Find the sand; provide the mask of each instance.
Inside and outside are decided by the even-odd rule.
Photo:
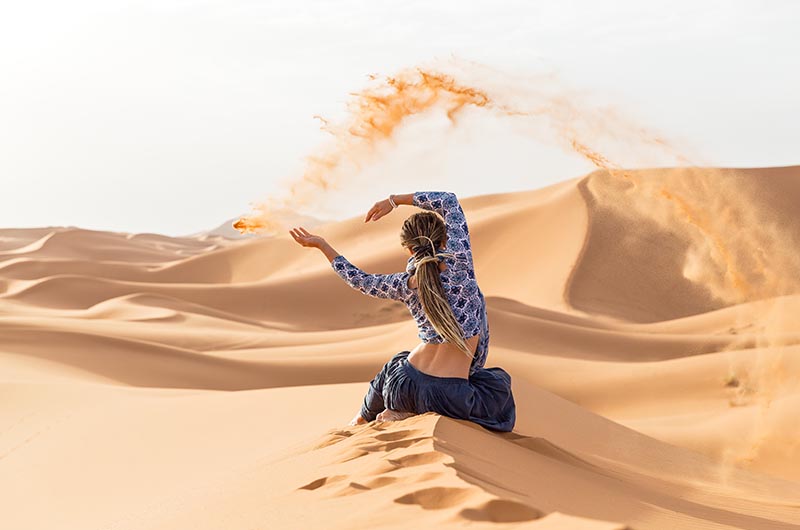
[[[503,366],[512,376],[518,418],[514,433],[493,433],[473,423],[428,413],[400,421],[348,426],[374,374],[395,352],[417,345],[416,327],[402,303],[365,297],[342,282],[319,251],[298,246],[289,235],[234,240],[207,233],[182,238],[55,227],[0,230],[0,527],[7,529],[529,528],[534,529],[800,529],[800,320],[796,243],[800,240],[800,167],[744,170],[640,170],[624,177],[600,171],[541,189],[460,198],[471,227],[477,278],[487,299],[491,336],[488,366]],[[371,273],[403,270],[406,257],[397,244],[398,229],[414,208],[407,207],[365,226],[360,216],[314,228],[353,262]]]

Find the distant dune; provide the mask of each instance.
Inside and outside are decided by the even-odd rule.
[[[243,234],[232,225],[240,218],[236,217],[227,220],[215,228],[210,230],[198,232],[184,236],[203,240],[215,236],[223,237],[229,239],[251,239],[260,235],[256,234]],[[280,217],[287,225],[294,226],[300,225],[308,229],[316,227],[331,222],[328,220],[324,220],[314,217],[295,213],[295,212],[284,211],[280,213]]]
[[[213,230],[176,238],[56,227],[0,230],[0,523],[7,529],[433,528],[630,529],[800,529],[800,246],[800,167],[749,169],[694,168],[596,172],[541,189],[460,198],[470,224],[477,276],[487,300],[491,333],[489,365],[509,370],[517,403],[516,431],[498,435],[471,423],[429,413],[394,422],[346,426],[358,410],[369,380],[392,354],[417,345],[416,327],[402,303],[365,297],[343,283],[320,252],[299,246],[290,236],[238,237],[229,220]],[[302,218],[302,222],[367,272],[397,272],[407,263],[396,234],[414,208],[402,207],[377,223],[364,224],[361,217],[334,222]]]

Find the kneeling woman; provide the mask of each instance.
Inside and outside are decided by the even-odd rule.
[[[395,195],[374,204],[364,221],[376,221],[400,205],[412,205],[427,211],[414,213],[405,220],[400,233],[400,243],[410,254],[405,271],[389,274],[368,274],[337,253],[322,237],[311,234],[301,227],[289,231],[295,240],[303,246],[319,248],[328,258],[335,272],[352,287],[369,296],[399,300],[405,303],[418,326],[421,343],[412,350],[399,351],[386,363],[371,382],[360,411],[349,424],[394,420],[431,411],[454,418],[468,420],[494,431],[513,431],[516,413],[510,375],[500,367],[484,368],[488,352],[489,332],[485,300],[475,278],[469,231],[463,210],[455,194],[449,192],[430,191]]]

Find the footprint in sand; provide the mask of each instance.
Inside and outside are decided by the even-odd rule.
[[[398,431],[387,432],[375,435],[373,438],[380,441],[394,441],[409,437],[412,435],[417,433],[417,431],[407,430],[400,430]]]
[[[467,488],[439,487],[432,487],[415,491],[394,499],[394,502],[402,504],[414,504],[428,510],[446,509],[460,504],[464,502],[475,493],[475,489]]]
[[[343,480],[347,478],[347,475],[335,475],[328,477],[323,477],[315,480],[305,485],[298,488],[298,490],[302,489],[309,490],[315,490],[327,484],[332,484]]]
[[[471,521],[508,522],[523,522],[538,519],[544,516],[544,513],[526,504],[511,500],[499,499],[492,499],[476,507],[462,509],[459,513],[460,516]]]
[[[330,446],[346,439],[353,436],[354,432],[339,429],[335,429],[328,432],[321,442],[313,446],[312,449],[313,450],[324,448]]]
[[[393,465],[400,467],[409,467],[425,465],[437,463],[444,461],[447,457],[441,453],[434,451],[430,451],[426,452],[409,454],[398,458],[388,459],[386,460]]]
[[[354,482],[350,482],[347,486],[341,493],[341,495],[349,495],[371,490],[396,483],[400,478],[394,477],[387,477],[377,477],[364,483]]]
[[[403,439],[392,441],[385,443],[374,443],[361,445],[360,448],[370,452],[375,452],[379,451],[388,452],[400,448],[407,448],[430,439],[430,437],[423,437]]]

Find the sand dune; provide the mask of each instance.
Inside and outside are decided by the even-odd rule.
[[[503,366],[511,373],[518,418],[514,433],[496,434],[470,423],[430,413],[395,422],[348,427],[374,374],[393,353],[417,344],[416,329],[402,303],[365,297],[345,285],[318,251],[299,247],[288,235],[235,240],[206,233],[180,238],[55,227],[0,230],[0,522],[13,529],[358,528],[444,527],[566,529],[800,529],[800,300],[798,266],[800,167],[739,170],[706,168],[597,172],[538,190],[461,198],[471,229],[477,276],[487,300],[492,337],[487,366]],[[369,272],[395,272],[404,269],[406,257],[397,236],[410,207],[369,225],[356,217],[315,227],[337,250]]]

